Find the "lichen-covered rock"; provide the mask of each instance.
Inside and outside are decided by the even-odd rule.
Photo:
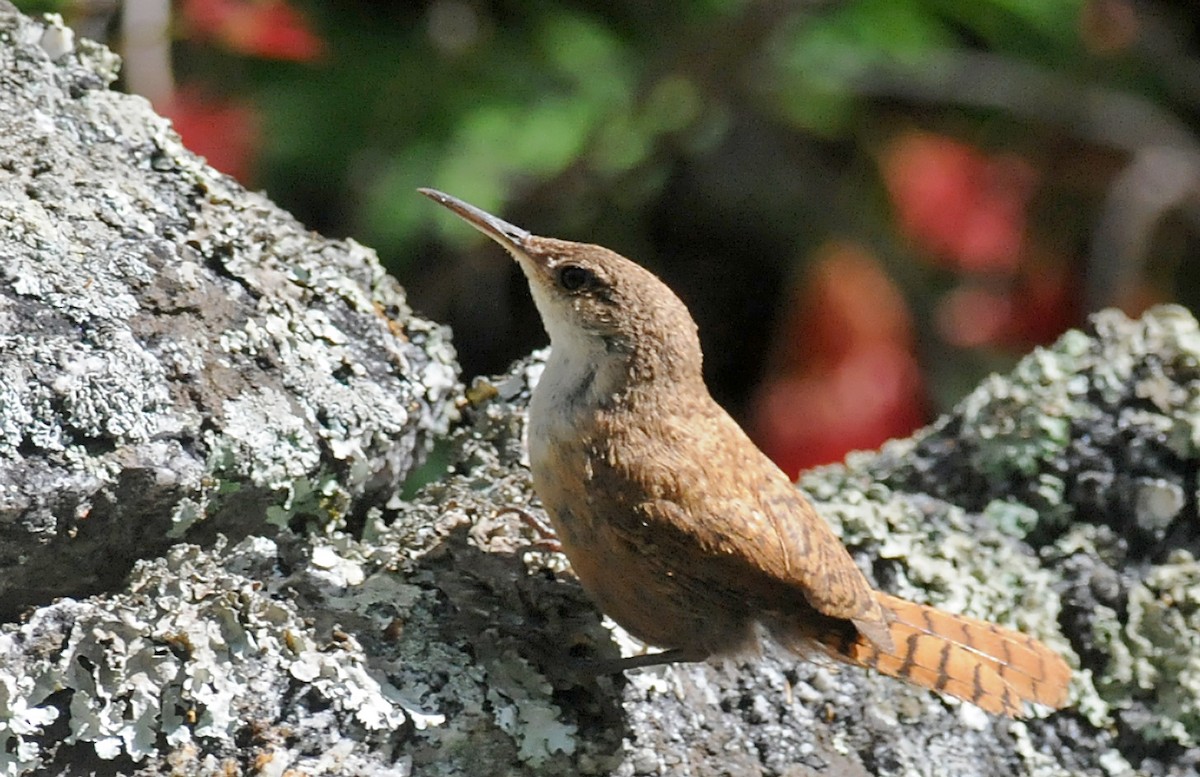
[[[223,774],[229,762],[245,761],[245,748],[254,761],[272,761],[276,770],[314,768],[322,758],[287,750],[283,741],[296,737],[342,747],[339,760],[357,765],[357,773],[388,773],[393,761],[386,743],[402,731],[441,721],[408,707],[400,691],[371,670],[360,646],[348,635],[337,641],[315,635],[293,604],[272,595],[270,581],[279,579],[277,545],[266,538],[249,538],[225,554],[222,542],[210,554],[192,545],[177,545],[162,559],[137,565],[125,592],[102,600],[63,600],[37,610],[27,622],[0,634],[0,740],[0,774],[17,774],[53,763],[87,764],[100,769],[107,760],[123,772],[164,751],[188,774]]]
[[[528,472],[520,466],[523,407],[535,367],[521,367],[472,412],[472,424],[454,434],[451,453],[456,472],[391,508],[371,510],[357,539],[343,532],[245,539],[234,547],[177,545],[164,558],[137,564],[128,584],[104,595],[40,607],[25,623],[0,627],[0,775],[71,774],[92,770],[136,774],[304,773],[349,775],[388,774],[603,773],[621,761],[620,699],[611,681],[580,687],[570,680],[555,684],[538,662],[566,658],[563,640],[616,655],[609,633],[578,587],[532,571],[545,565],[562,570],[561,559],[539,552],[526,564],[518,553],[534,536],[507,508],[532,502]]]
[[[106,49],[74,38],[57,20],[37,24],[0,3],[0,349],[0,606],[0,620],[59,596],[84,596],[119,583],[137,558],[152,557],[183,537],[210,539],[219,531],[238,537],[266,530],[262,522],[310,521],[330,527],[390,496],[422,457],[429,438],[447,427],[458,378],[444,329],[412,315],[402,292],[367,248],[314,235],[262,197],[250,194],[184,149],[167,121],[155,115],[144,100],[107,90],[119,63]]]
[[[1008,591],[1015,608],[998,607],[1013,622],[1044,636],[1056,619],[1079,659],[1075,707],[1093,729],[1090,746],[1100,747],[1114,727],[1121,735],[1109,741],[1103,768],[1135,768],[1140,775],[1195,774],[1200,767],[1200,570],[1195,556],[1200,544],[1197,481],[1200,457],[1200,328],[1188,310],[1166,305],[1133,322],[1114,310],[1094,315],[1090,333],[1068,332],[1056,344],[1027,356],[1009,376],[993,376],[937,424],[912,439],[888,444],[880,454],[863,457],[853,469],[878,487],[932,494],[983,516],[970,538],[948,539],[934,555],[958,557],[951,568],[973,591],[979,540],[987,547],[981,563],[992,568],[981,579]],[[909,571],[929,565],[893,524],[886,536],[870,528],[873,557],[900,540],[897,557]],[[1040,548],[1041,572],[993,543],[1000,534],[1011,547],[1018,538]],[[924,577],[918,582],[939,597],[955,596],[955,576]]]
[[[894,447],[895,475],[911,487],[940,495],[971,509],[981,510],[994,500],[1013,498],[1035,511],[1023,531],[1042,537],[1061,531],[1063,524],[1078,518],[1108,525],[1150,556],[1178,545],[1181,530],[1194,539],[1198,533],[1195,522],[1195,463],[1200,454],[1200,331],[1188,310],[1165,305],[1135,324],[1114,310],[1093,316],[1094,338],[1077,331],[1068,332],[1058,342],[1023,359],[1011,376],[992,376],[967,397],[958,408],[917,439],[915,446]]]

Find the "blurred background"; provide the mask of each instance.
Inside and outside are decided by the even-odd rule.
[[[892,0],[785,2],[738,0],[439,0],[405,3],[296,0],[18,0],[23,10],[60,12],[79,34],[106,42],[126,59],[120,87],[144,95],[175,123],[186,144],[250,188],[261,189],[315,230],[373,246],[422,314],[452,326],[465,377],[496,372],[546,339],[523,282],[501,250],[413,191],[418,185],[443,189],[539,234],[603,244],[653,269],[687,301],[699,323],[712,391],[786,470],[795,472],[911,432],[950,406],[979,380],[1108,305],[1136,314],[1157,301],[1200,302],[1200,276],[1194,257],[1200,232],[1200,7],[1192,0]]]

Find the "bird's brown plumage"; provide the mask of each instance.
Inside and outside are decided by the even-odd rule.
[[[603,611],[644,642],[668,649],[671,659],[694,660],[756,648],[759,627],[799,654],[817,651],[970,701],[991,712],[1017,715],[1024,700],[1058,707],[1065,702],[1070,670],[1060,657],[1030,637],[985,622],[953,615],[875,591],[834,532],[786,477],[711,398],[701,376],[702,357],[694,323],[684,304],[653,274],[603,247],[537,237],[444,194],[424,191],[509,249],[524,271],[552,342],[552,354],[530,404],[529,451],[534,484],[579,580]]]

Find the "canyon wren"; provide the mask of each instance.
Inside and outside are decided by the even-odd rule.
[[[523,271],[552,344],[550,356],[529,405],[528,444],[533,483],[580,584],[604,612],[634,636],[662,652],[622,659],[617,670],[677,661],[696,661],[757,650],[760,630],[798,655],[820,653],[971,702],[990,713],[1022,715],[1024,701],[1059,708],[1066,702],[1070,668],[1060,656],[1030,636],[977,619],[951,614],[874,590],[832,529],[788,478],[711,397],[701,375],[702,355],[695,323],[682,301],[651,272],[603,247],[536,236],[442,192],[419,189],[507,249]]]

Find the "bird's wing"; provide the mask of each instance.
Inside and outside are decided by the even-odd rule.
[[[714,404],[711,410],[675,420],[663,419],[656,446],[637,446],[646,456],[626,469],[626,477],[646,479],[642,502],[634,507],[644,520],[672,527],[687,525],[686,542],[695,544],[697,563],[703,564],[704,557],[725,560],[713,568],[728,569],[730,561],[750,575],[762,575],[761,580],[748,579],[738,582],[751,590],[780,591],[779,584],[800,593],[813,608],[825,616],[851,621],[862,635],[885,649],[892,647],[886,618],[868,581],[831,528],[781,470],[758,450],[736,423]],[[687,573],[702,576],[703,571],[692,567]]]

